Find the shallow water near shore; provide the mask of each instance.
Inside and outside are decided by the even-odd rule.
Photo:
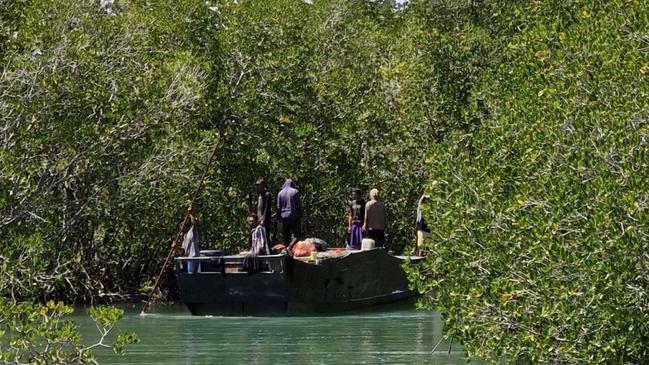
[[[141,342],[129,347],[125,356],[114,355],[110,349],[99,349],[96,356],[100,364],[448,364],[467,364],[461,344],[444,340],[435,348],[441,338],[442,322],[438,313],[415,310],[411,305],[383,308],[335,316],[317,317],[207,317],[192,316],[183,305],[153,305],[148,314],[140,315],[141,304],[124,305],[125,315],[114,331],[113,335],[120,331],[137,332]],[[85,314],[85,308],[78,308],[73,318],[80,326],[81,332],[88,343],[98,338],[98,333],[91,321]],[[473,360],[469,364],[484,364],[480,361]]]

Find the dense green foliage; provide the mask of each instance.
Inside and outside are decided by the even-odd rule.
[[[423,157],[432,129],[421,117],[427,109],[420,101],[426,95],[422,60],[417,61],[418,40],[404,36],[404,43],[394,39],[394,35],[402,33],[407,26],[404,19],[394,16],[391,4],[380,5],[361,1],[321,1],[310,4],[298,1],[242,2],[222,11],[227,14],[221,39],[231,80],[229,110],[232,120],[224,129],[224,155],[238,157],[225,166],[230,183],[240,192],[250,188],[251,176],[261,175],[272,178],[272,189],[275,193],[286,176],[296,180],[301,191],[305,209],[305,232],[324,238],[337,246],[344,243],[345,228],[343,216],[352,187],[370,188],[376,186],[382,191],[392,219],[387,231],[393,248],[399,252],[410,238],[413,205],[424,179]]]
[[[425,117],[436,112],[430,91],[434,88],[424,55],[418,51],[425,34],[418,24],[394,12],[392,4],[369,3],[365,0],[309,3],[284,0],[204,3],[196,0],[159,2],[125,1],[102,7],[95,1],[66,2],[34,0],[16,16],[0,84],[3,92],[0,108],[3,141],[0,201],[3,206],[2,238],[7,248],[0,257],[12,284],[0,290],[19,298],[54,297],[88,301],[114,293],[137,293],[148,285],[161,260],[213,147],[217,147],[216,161],[209,167],[204,190],[194,208],[200,221],[203,247],[244,248],[247,234],[243,219],[253,204],[252,184],[258,176],[267,176],[274,194],[286,176],[295,179],[303,195],[305,232],[340,246],[344,243],[346,202],[352,187],[380,187],[389,210],[388,243],[398,252],[410,241],[414,204],[425,180],[424,153],[438,122]]]
[[[2,230],[4,274],[15,276],[11,289],[11,295],[25,298],[56,295],[87,300],[105,291],[119,291],[132,280],[137,284],[141,273],[149,272],[165,242],[162,237],[170,235],[174,225],[162,223],[174,221],[187,190],[196,165],[186,161],[200,158],[201,152],[191,141],[208,144],[216,138],[213,132],[200,130],[212,105],[206,101],[210,88],[207,76],[214,64],[207,56],[215,43],[208,34],[215,28],[208,22],[193,22],[191,16],[202,19],[210,12],[194,2],[169,2],[169,10],[159,3],[154,13],[148,4],[129,3],[128,11],[117,7],[100,8],[96,1],[65,2],[51,1],[33,1],[23,14],[24,19],[8,54],[7,66],[2,75],[2,98],[3,148],[0,153],[2,167],[0,202],[4,205]],[[175,30],[190,21],[193,27],[183,33]]]
[[[0,360],[4,363],[27,364],[75,364],[96,363],[92,349],[99,346],[112,347],[116,354],[124,354],[125,346],[139,341],[136,335],[123,332],[117,335],[113,343],[109,345],[104,342],[116,323],[123,315],[123,310],[110,307],[93,307],[89,309],[88,313],[97,326],[100,336],[98,342],[89,346],[84,346],[77,327],[74,323],[64,318],[73,312],[72,308],[63,304],[50,301],[43,305],[28,303],[17,303],[0,299],[0,311],[2,315],[0,322]]]
[[[343,244],[345,203],[351,187],[380,188],[389,211],[388,244],[396,251],[410,248],[415,201],[426,185],[433,199],[426,215],[433,230],[428,260],[410,275],[415,287],[430,294],[422,304],[445,313],[447,335],[461,339],[469,352],[496,361],[526,360],[534,363],[649,362],[647,217],[648,151],[649,4],[643,0],[581,1],[468,1],[416,0],[400,9],[388,0],[287,1],[122,0],[99,5],[98,1],[0,0],[0,209],[3,218],[0,228],[0,296],[28,299],[104,300],[148,289],[213,147],[218,152],[194,209],[200,221],[202,246],[237,250],[246,245],[244,217],[254,204],[252,182],[265,175],[274,194],[285,176],[295,179],[303,195],[305,231],[337,245]]]
[[[462,340],[470,352],[495,361],[527,360],[532,363],[649,363],[649,280],[647,243],[649,238],[649,27],[649,3],[641,1],[583,1],[561,2],[529,1],[516,5],[497,1],[481,7],[465,18],[471,25],[457,31],[457,39],[478,36],[488,52],[474,55],[489,60],[480,69],[462,114],[479,116],[466,129],[458,130],[432,148],[429,157],[432,201],[427,215],[434,232],[430,243],[431,257],[411,277],[420,290],[432,292],[425,305],[441,309],[447,322],[447,334]]]

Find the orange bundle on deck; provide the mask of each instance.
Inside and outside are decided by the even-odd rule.
[[[315,244],[311,242],[307,241],[300,241],[296,243],[292,249],[293,256],[296,257],[304,257],[309,256],[311,252],[316,252],[317,250]]]

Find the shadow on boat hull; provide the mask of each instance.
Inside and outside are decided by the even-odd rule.
[[[181,263],[187,258],[178,258],[176,268],[181,300],[194,315],[241,316],[272,316],[337,314],[413,299],[418,294],[408,289],[407,276],[402,267],[403,263],[416,264],[421,258],[408,258],[392,255],[382,250],[352,251],[343,257],[333,259],[317,264],[309,263],[286,256],[260,256],[266,271],[251,273],[234,271],[226,269],[237,265],[240,257],[211,258],[208,265],[205,259],[199,261],[209,270],[191,274],[183,271]]]

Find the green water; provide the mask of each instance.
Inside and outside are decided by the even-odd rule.
[[[264,318],[244,317],[193,317],[182,305],[162,306],[153,306],[150,314],[139,315],[140,306],[126,306],[126,315],[116,330],[136,331],[141,341],[129,348],[125,356],[116,356],[108,350],[97,351],[99,364],[371,364],[467,364],[460,343],[443,342],[433,351],[441,336],[442,323],[438,314],[433,312],[417,311],[409,307],[350,314],[341,316]],[[80,308],[74,318],[80,324],[84,338],[96,339],[96,330],[84,315],[85,310]],[[483,364],[474,359],[470,364]]]

